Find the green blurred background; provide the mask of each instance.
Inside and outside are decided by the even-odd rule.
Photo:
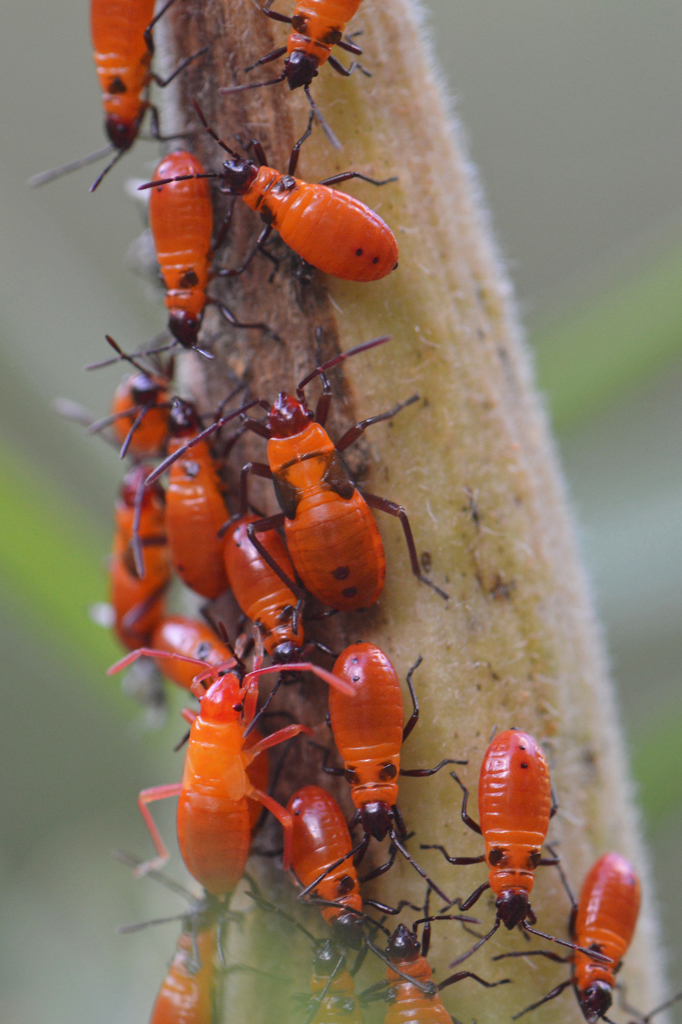
[[[4,43],[0,74],[4,114],[0,199],[2,238],[0,281],[0,445],[1,767],[0,812],[0,1024],[22,1024],[145,1021],[173,939],[166,929],[126,938],[113,933],[117,923],[180,910],[177,900],[151,884],[132,885],[126,870],[109,859],[114,846],[149,849],[134,801],[139,788],[175,779],[167,732],[140,738],[138,712],[102,674],[118,650],[86,617],[87,606],[104,597],[103,565],[110,539],[112,502],[119,471],[115,455],[49,410],[56,395],[75,398],[99,414],[106,409],[117,373],[83,374],[83,363],[101,357],[105,329],[128,348],[151,338],[165,323],[158,301],[123,259],[141,227],[139,210],[122,196],[126,178],[148,174],[157,151],[152,144],[139,144],[95,197],[88,196],[90,169],[33,193],[23,183],[31,174],[102,146],[100,103],[90,53],[85,1],[3,0]],[[682,488],[678,472],[682,425],[682,224],[680,116],[682,12],[678,0],[457,0],[428,0],[437,54],[466,131],[537,357],[540,384],[553,416],[619,689],[668,943],[673,986],[682,982],[682,890],[676,882],[682,838],[682,633]]]

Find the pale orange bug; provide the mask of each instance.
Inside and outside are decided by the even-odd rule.
[[[263,751],[308,730],[304,725],[289,725],[245,750],[245,736],[254,726],[258,697],[258,679],[265,674],[280,671],[278,667],[258,668],[244,674],[240,666],[223,674],[199,661],[142,647],[108,669],[110,674],[119,671],[140,656],[194,661],[198,671],[191,690],[200,701],[199,714],[186,709],[183,714],[191,726],[182,782],[142,791],[138,803],[156,849],[158,857],[138,868],[137,875],[166,863],[168,853],[147,805],[156,800],[179,796],[177,826],[180,851],[188,871],[212,895],[228,898],[243,875],[250,844],[249,800],[259,802],[280,821],[284,830],[284,869],[289,868],[293,824],[289,812],[264,792],[253,786],[246,773],[247,766]],[[291,665],[292,670],[312,672],[330,685],[347,689],[346,683],[310,662]],[[203,684],[203,680],[213,680],[208,690]]]

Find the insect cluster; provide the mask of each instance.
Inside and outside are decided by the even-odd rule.
[[[143,190],[150,192],[149,217],[167,305],[170,343],[130,355],[108,338],[117,355],[103,364],[127,362],[132,370],[115,390],[110,414],[87,428],[108,438],[130,462],[115,508],[115,534],[109,570],[111,626],[127,653],[109,672],[143,664],[147,703],[163,701],[163,677],[191,695],[182,781],[142,791],[138,803],[156,849],[154,860],[135,863],[135,873],[169,881],[160,871],[169,855],[149,808],[156,800],[178,797],[177,837],[184,864],[203,892],[189,898],[176,951],[152,1011],[151,1024],[217,1024],[217,997],[226,974],[259,966],[225,963],[224,938],[239,916],[230,906],[237,887],[264,919],[278,918],[305,935],[312,948],[310,987],[299,1013],[301,1024],[359,1024],[383,1000],[385,1024],[452,1022],[439,993],[464,980],[490,988],[522,981],[524,966],[511,977],[487,978],[460,968],[502,926],[569,948],[565,959],[546,949],[524,949],[493,958],[536,956],[572,965],[569,976],[517,1018],[572,987],[586,1022],[609,1021],[617,969],[631,941],[639,908],[639,882],[631,865],[617,853],[606,853],[591,869],[576,903],[554,850],[542,853],[555,804],[545,754],[532,736],[511,727],[492,738],[479,771],[478,822],[468,815],[468,790],[453,769],[453,796],[462,791],[461,819],[484,841],[476,857],[451,856],[442,845],[436,847],[452,865],[486,863],[489,877],[468,898],[454,897],[423,869],[398,806],[400,776],[424,778],[464,761],[446,758],[433,767],[402,768],[401,749],[420,719],[413,676],[423,659],[418,658],[405,679],[413,710],[405,723],[402,686],[389,657],[368,639],[337,652],[306,635],[311,624],[331,614],[363,611],[380,600],[387,564],[374,511],[400,520],[413,574],[441,602],[449,595],[422,571],[407,512],[399,504],[357,488],[342,455],[374,423],[391,419],[418,401],[415,395],[355,425],[334,442],[326,428],[334,391],[329,371],[391,339],[373,338],[314,366],[291,394],[281,391],[273,401],[251,395],[242,380],[209,415],[177,392],[173,356],[185,350],[206,361],[215,357],[202,329],[206,307],[213,304],[231,327],[279,340],[268,322],[242,322],[208,289],[216,277],[240,278],[257,258],[277,259],[266,246],[274,230],[306,267],[368,286],[396,269],[399,251],[391,228],[365,204],[332,187],[353,178],[385,184],[351,170],[314,185],[295,177],[299,155],[317,117],[332,145],[339,145],[309,90],[324,62],[343,75],[370,72],[355,60],[347,70],[333,53],[335,46],[359,57],[361,49],[345,31],[361,0],[297,0],[291,18],[265,2],[261,14],[291,27],[286,44],[259,58],[246,71],[284,59],[279,75],[267,81],[236,83],[224,93],[280,84],[305,90],[311,119],[291,155],[286,175],[270,167],[259,142],[244,157],[219,138],[195,101],[196,117],[226,156],[221,170],[206,170],[197,157],[173,143]],[[147,111],[159,140],[159,117],[148,96],[152,81],[163,87],[206,51],[191,54],[165,81],[152,71],[153,27],[174,0],[154,12],[154,0],[91,0],[92,36],[109,140],[106,149],[32,180],[35,185],[110,153],[114,154],[92,189],[135,141]],[[349,823],[332,792],[312,784],[278,798],[278,771],[271,771],[268,752],[298,736],[323,760],[323,770],[346,781],[355,812]],[[249,855],[268,853],[254,843],[266,811],[276,819],[282,831],[281,868],[299,887],[298,902],[321,912],[316,933],[310,930],[311,911],[291,912],[246,871]],[[333,749],[308,738],[319,731],[297,721],[270,728],[279,714],[277,696],[308,675],[328,690],[328,725],[341,766],[328,765]],[[568,941],[538,931],[530,900],[536,868],[556,867],[566,887],[571,910]],[[239,197],[266,222],[241,266],[213,266]],[[402,899],[395,907],[366,895],[363,885],[390,870],[398,855],[424,879],[425,899],[420,907]],[[435,922],[456,922],[477,939],[451,961],[454,973],[435,984],[427,958]],[[272,482],[280,512],[266,517],[250,504],[249,481],[255,476]],[[170,589],[175,578],[202,600],[204,619],[172,612]],[[231,455],[247,432],[266,441],[265,461],[249,461],[236,473]],[[368,955],[384,961],[386,980],[357,992],[355,979]],[[482,935],[469,911],[489,888],[495,898],[495,921]],[[387,860],[361,877],[359,870],[369,845],[388,841]],[[226,222],[214,231],[212,184],[231,201]],[[384,922],[409,911],[412,922],[389,929]],[[316,380],[320,397],[310,406],[307,388]],[[648,1022],[661,1006],[636,1021]]]

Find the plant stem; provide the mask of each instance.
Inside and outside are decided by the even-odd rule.
[[[293,386],[317,361],[371,337],[390,333],[393,342],[345,364],[333,377],[340,399],[329,430],[335,437],[357,418],[377,413],[418,391],[421,400],[390,423],[375,426],[351,461],[365,488],[406,506],[421,557],[433,579],[451,593],[447,603],[412,577],[401,530],[388,516],[379,521],[388,559],[388,582],[379,604],[366,613],[337,617],[318,633],[337,649],[360,637],[382,646],[402,676],[420,653],[425,660],[414,677],[423,715],[404,752],[405,767],[432,766],[445,756],[470,759],[461,776],[474,791],[481,759],[492,731],[518,725],[543,742],[561,807],[549,830],[575,889],[595,857],[613,848],[631,858],[644,878],[645,900],[637,934],[622,974],[631,1003],[651,1009],[661,992],[661,974],[646,860],[633,807],[615,701],[555,452],[515,316],[510,285],[499,262],[472,170],[445,104],[419,24],[419,7],[409,0],[365,0],[351,29],[362,28],[363,64],[374,76],[343,79],[323,66],[312,93],[345,148],[334,152],[318,127],[304,147],[297,174],[311,181],[350,167],[380,179],[397,173],[399,182],[378,189],[358,181],[347,189],[377,210],[395,231],[401,249],[399,269],[377,284],[358,284],[298,273],[298,262],[283,245],[274,250],[284,261],[270,284],[271,265],[261,258],[219,293],[242,319],[267,321],[285,341],[281,345],[253,331],[237,332],[209,316],[205,335],[220,334],[215,364],[188,357],[183,374],[199,400],[212,408],[232,386],[231,373],[246,379],[253,394],[266,397]],[[177,60],[207,44],[211,51],[181,77],[164,115],[174,125],[198,126],[190,100],[199,99],[209,121],[230,145],[256,137],[264,144],[271,165],[285,171],[289,150],[308,120],[306,98],[282,85],[222,97],[217,88],[276,76],[281,61],[245,75],[242,68],[285,41],[287,26],[272,24],[248,0],[183,0],[170,9],[165,43]],[[450,895],[465,896],[486,878],[485,867],[449,868],[436,853],[419,853],[419,842],[442,843],[453,853],[477,855],[483,846],[459,821],[459,789],[445,770],[433,778],[404,780],[399,803],[408,826],[417,833],[409,848]],[[515,984],[489,992],[469,981],[447,990],[446,1006],[460,1019],[504,1020],[565,978],[564,969],[538,960],[491,964],[490,955],[524,946],[522,937],[503,933],[465,966],[490,979],[511,976]],[[304,989],[310,972],[305,945],[271,943],[280,926],[251,913],[248,927],[230,941],[235,960],[291,977]],[[289,1009],[288,990],[245,974],[228,979],[228,1019],[251,1024],[305,1018]],[[568,905],[553,868],[539,869],[533,900],[540,928],[566,939]],[[423,902],[424,885],[410,866],[399,863],[372,886],[372,894],[391,904],[402,898]],[[447,963],[474,941],[456,926],[435,925],[432,964],[444,979]],[[259,230],[255,216],[239,203],[223,263],[236,266]],[[283,775],[284,793],[315,780],[320,756],[303,745]],[[307,722],[322,722],[325,697],[309,686],[306,701],[290,695],[289,706]],[[569,991],[541,1011],[545,1023],[582,1020]],[[201,129],[188,142],[210,168],[219,168],[222,153]],[[238,447],[233,462],[263,456],[262,441]],[[269,512],[275,509],[269,488],[254,488],[254,501]],[[488,928],[494,914],[485,896],[476,907]],[[272,887],[278,871],[254,867]],[[324,926],[315,914],[306,921],[321,936]],[[322,724],[315,738],[329,745],[329,733]],[[226,208],[217,193],[217,215]]]

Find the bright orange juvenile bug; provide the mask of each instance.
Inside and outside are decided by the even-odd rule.
[[[257,668],[240,678],[236,673],[240,669],[223,674],[199,661],[142,647],[108,669],[110,674],[119,671],[140,656],[159,658],[168,657],[195,663],[199,673],[192,684],[192,692],[201,701],[199,714],[187,710],[182,714],[191,725],[182,782],[145,790],[140,794],[138,803],[157,850],[157,858],[137,868],[138,875],[161,866],[168,858],[168,853],[147,805],[157,800],[179,796],[177,829],[180,851],[188,871],[210,893],[216,896],[229,896],[243,875],[250,844],[249,801],[258,801],[279,820],[284,830],[284,870],[289,868],[293,823],[289,812],[249,780],[246,769],[262,751],[309,730],[304,725],[294,724],[281,729],[246,750],[245,735],[253,727],[258,697],[258,680],[261,675],[278,671],[279,667]],[[310,671],[332,686],[347,688],[347,684],[324,670],[309,663],[296,663],[291,670]],[[203,679],[213,679],[208,690],[203,685]]]
[[[262,146],[257,142],[252,143],[260,168],[249,158],[242,157],[224,143],[207,123],[196,101],[194,106],[206,130],[231,158],[223,163],[223,171],[204,174],[200,177],[220,179],[224,186],[221,191],[240,197],[266,221],[266,226],[242,265],[234,269],[222,269],[216,272],[222,276],[232,277],[243,273],[258,250],[275,260],[263,247],[273,229],[277,229],[285,243],[304,260],[319,270],[340,278],[359,282],[379,280],[396,268],[398,259],[397,243],[391,230],[378,215],[360,201],[328,186],[356,178],[378,185],[386,184],[396,178],[377,181],[357,172],[350,171],[335,175],[317,184],[310,184],[294,177],[301,145],[311,132],[310,125],[292,151],[286,176],[269,167]],[[145,189],[188,179],[196,175],[182,175],[152,181],[139,187]]]
[[[156,168],[155,179],[171,179],[166,185],[156,187],[151,191],[149,209],[150,228],[153,236],[158,260],[166,287],[165,303],[169,313],[168,327],[172,335],[184,348],[195,348],[206,304],[214,304],[234,327],[270,331],[265,323],[241,323],[221,301],[206,296],[206,288],[211,278],[213,218],[212,199],[204,168],[198,159],[184,150],[168,154]]]
[[[489,868],[489,880],[481,885],[459,906],[467,911],[489,887],[496,896],[496,918],[492,929],[467,952],[454,960],[450,966],[461,963],[488,941],[502,923],[510,930],[518,925],[526,931],[575,949],[574,945],[533,929],[536,918],[529,901],[536,866],[557,864],[556,858],[542,858],[541,847],[545,841],[550,819],[555,812],[548,766],[541,746],[529,735],[514,728],[497,735],[489,745],[482,763],[479,778],[478,802],[480,825],[467,814],[468,792],[455,773],[450,773],[463,791],[461,815],[465,824],[485,839],[485,853],[475,857],[451,857],[442,845],[422,845],[421,849],[438,849],[451,864],[469,865],[486,861]],[[597,953],[581,950],[604,963],[606,958]]]
[[[149,466],[137,466],[126,475],[115,508],[116,525],[110,568],[111,603],[115,617],[115,631],[123,644],[131,650],[147,642],[164,614],[164,593],[170,581],[171,569],[165,530],[165,517],[163,493],[159,487],[142,490]],[[139,551],[144,553],[143,558],[145,570],[144,579],[139,576],[133,551],[133,520],[139,514]]]
[[[333,393],[324,372],[346,358],[390,339],[380,338],[360,345],[318,367],[297,385],[296,398],[281,392],[271,408],[266,425],[249,418],[245,422],[248,427],[268,439],[268,465],[252,462],[249,469],[258,475],[273,478],[281,513],[248,525],[248,535],[263,557],[297,595],[302,596],[300,589],[283,571],[260,544],[257,534],[284,526],[287,547],[296,571],[307,590],[326,605],[344,612],[369,607],[377,601],[384,586],[386,565],[382,541],[370,507],[400,518],[414,575],[446,600],[448,595],[422,574],[407,514],[402,507],[382,497],[359,492],[349,475],[340,454],[372,424],[389,419],[418,399],[416,395],[387,412],[364,420],[353,427],[334,445],[324,427]],[[325,383],[314,414],[307,407],[304,389],[309,382],[321,375]]]
[[[571,977],[556,987],[542,999],[526,1008],[511,1019],[517,1019],[560,995],[567,987],[572,986],[584,1017],[588,1024],[596,1024],[600,1020],[614,1024],[606,1015],[611,1006],[616,985],[615,976],[630,945],[636,924],[640,905],[640,883],[634,868],[622,855],[612,852],[604,855],[596,861],[585,878],[577,905],[566,879],[562,876],[572,907],[569,931],[576,944],[609,957],[609,964],[598,963],[580,951],[563,958],[547,950],[528,950],[496,956],[495,960],[521,956],[543,956],[553,961],[573,964]],[[637,1024],[648,1024],[652,1017],[682,998],[680,993],[644,1016],[633,1010],[637,1017]]]
[[[178,941],[176,951],[166,976],[155,1001],[149,1024],[215,1024],[214,960],[217,945],[216,924],[209,924],[198,928],[195,922],[183,928]]]
[[[195,661],[217,669],[230,669],[235,666],[236,660],[232,651],[218,639],[212,629],[206,623],[183,616],[176,615],[163,617],[151,636],[151,647],[166,655],[179,654],[190,661],[185,661],[167,657],[158,660],[158,666],[161,672],[179,686],[190,691],[193,680],[197,673]]]
[[[226,511],[223,495],[223,487],[207,442],[203,441],[194,446],[190,457],[176,459],[170,466],[168,486],[166,492],[166,527],[171,559],[176,572],[188,587],[207,599],[215,599],[227,589],[228,583],[223,562],[222,545],[218,532],[225,519]],[[188,437],[194,437],[200,426],[196,412],[190,403],[176,399],[169,415],[167,451],[171,456],[181,449]]]
[[[347,946],[358,948],[362,945],[364,934],[363,902],[357,872],[353,858],[360,847],[353,848],[349,830],[340,807],[331,794],[316,786],[306,786],[294,793],[286,806],[293,819],[291,868],[304,889],[299,895],[299,899],[319,905],[324,919],[333,929],[336,940]],[[365,899],[364,903],[386,914],[397,914],[406,906],[414,906],[407,901],[401,901],[396,909],[373,899]]]
[[[416,922],[411,931],[401,923],[389,938],[386,953],[388,959],[387,982],[381,982],[362,993],[360,998],[365,1002],[383,997],[389,1004],[383,1024],[452,1024],[452,1018],[444,1006],[439,994],[444,988],[470,977],[488,989],[508,983],[510,979],[489,982],[469,971],[458,972],[436,985],[432,980],[432,971],[426,957],[428,950],[428,941],[426,928],[421,943],[417,935],[417,925],[428,918]]]
[[[344,776],[351,786],[351,795],[357,809],[350,828],[359,822],[365,834],[358,855],[363,856],[371,836],[380,842],[389,834],[392,843],[389,861],[366,876],[374,878],[392,867],[397,849],[440,895],[445,896],[428,878],[403,845],[408,832],[397,806],[399,776],[426,777],[434,774],[447,764],[463,764],[467,762],[445,759],[432,769],[405,769],[400,767],[401,747],[419,720],[419,708],[412,682],[412,674],[421,662],[420,657],[407,675],[407,684],[412,698],[413,713],[403,727],[404,710],[400,683],[391,662],[379,648],[369,643],[357,643],[345,649],[334,664],[333,672],[353,686],[353,695],[329,694],[330,724],[336,745],[344,762],[344,769],[324,767],[326,773]]]
[[[157,108],[149,102],[149,91],[152,81],[164,88],[194,59],[207,51],[206,47],[182,61],[169,78],[163,79],[150,69],[155,47],[152,34],[153,27],[175,0],[168,0],[158,13],[154,14],[155,0],[91,0],[90,15],[93,55],[102,94],[102,103],[105,115],[105,130],[111,142],[107,147],[63,166],[34,176],[27,184],[36,187],[104,157],[113,150],[118,151],[89,190],[94,191],[111,168],[134,143],[146,111],[150,109],[152,120],[152,135],[159,140],[164,140],[160,133]]]

